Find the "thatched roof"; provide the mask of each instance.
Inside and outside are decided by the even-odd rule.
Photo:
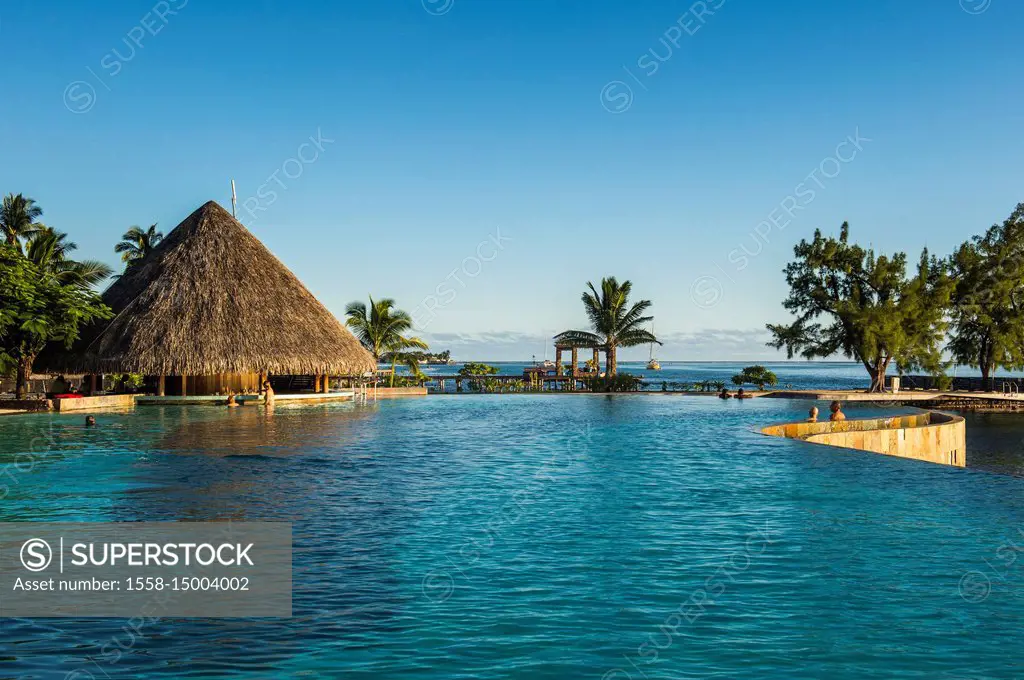
[[[106,290],[102,297],[117,315],[83,352],[76,352],[62,368],[101,372],[130,372],[151,375],[210,375],[220,373],[252,373],[265,370],[273,374],[316,374],[353,375],[376,369],[376,362],[357,340],[257,238],[219,204],[210,200],[170,232],[144,262],[125,273]]]

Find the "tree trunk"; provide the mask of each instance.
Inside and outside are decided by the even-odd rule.
[[[393,357],[391,374],[390,381],[390,387],[394,388],[395,374],[397,363],[397,353]]]
[[[614,377],[617,373],[617,347],[614,345],[609,345],[606,349],[606,373],[607,377]]]
[[[863,363],[871,379],[871,384],[869,390],[870,393],[882,393],[886,392],[885,381],[889,359],[876,359],[874,365],[864,360]]]
[[[982,391],[991,391],[989,364],[988,338],[982,338],[980,347],[979,347],[977,356],[978,366],[982,375]]]
[[[24,355],[17,361],[16,388],[16,399],[25,399],[27,395],[27,384],[32,372],[32,366],[34,362],[34,355]]]

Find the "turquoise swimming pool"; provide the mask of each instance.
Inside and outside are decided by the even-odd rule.
[[[807,403],[765,399],[742,402],[679,396],[508,395],[444,397],[360,404],[237,409],[154,407],[98,416],[99,428],[84,429],[81,416],[38,415],[0,418],[0,459],[7,495],[0,503],[2,521],[282,520],[294,523],[294,615],[291,619],[159,620],[132,632],[123,620],[0,620],[0,676],[15,678],[551,678],[948,678],[1021,677],[1024,646],[1024,480],[977,469],[957,469],[764,437],[756,426],[802,416]]]

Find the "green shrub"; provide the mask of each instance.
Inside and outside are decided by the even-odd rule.
[[[480,377],[498,374],[499,370],[497,367],[481,363],[471,363],[466,364],[459,370],[458,375],[466,377]],[[495,392],[500,391],[500,381],[484,377],[483,380],[474,379],[469,381],[468,384],[470,390],[484,392]]]
[[[107,376],[112,382],[113,391],[118,392],[136,392],[144,383],[144,376],[140,374],[128,373],[123,374],[111,374]]]
[[[420,376],[412,375],[395,375],[393,387],[421,387],[426,381],[426,377],[421,375]]]
[[[500,371],[497,367],[482,363],[467,363],[457,372],[462,376],[479,376],[494,375]]]
[[[608,377],[598,377],[586,379],[585,383],[590,391],[595,392],[628,392],[639,391],[642,384],[642,378],[628,374],[617,374],[619,375]]]

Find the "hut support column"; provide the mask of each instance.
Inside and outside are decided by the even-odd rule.
[[[323,393],[328,394],[330,390],[330,377],[328,373],[323,376]]]
[[[157,396],[162,397],[166,396],[165,381],[165,376],[161,374],[158,378]]]
[[[570,387],[571,391],[575,391],[578,374],[578,348],[574,346],[571,349],[571,383]]]
[[[90,384],[89,392],[90,396],[94,396],[97,391],[97,378],[96,374],[90,374],[90,379],[89,386]]]
[[[562,358],[562,350],[560,347],[556,347],[555,352],[555,361],[556,367],[555,372],[556,376],[561,376],[563,370],[561,356]]]
[[[181,377],[181,396],[186,398],[187,394],[187,376],[183,375]]]
[[[600,358],[600,349],[595,347],[593,350],[593,355],[594,371],[599,374]]]

